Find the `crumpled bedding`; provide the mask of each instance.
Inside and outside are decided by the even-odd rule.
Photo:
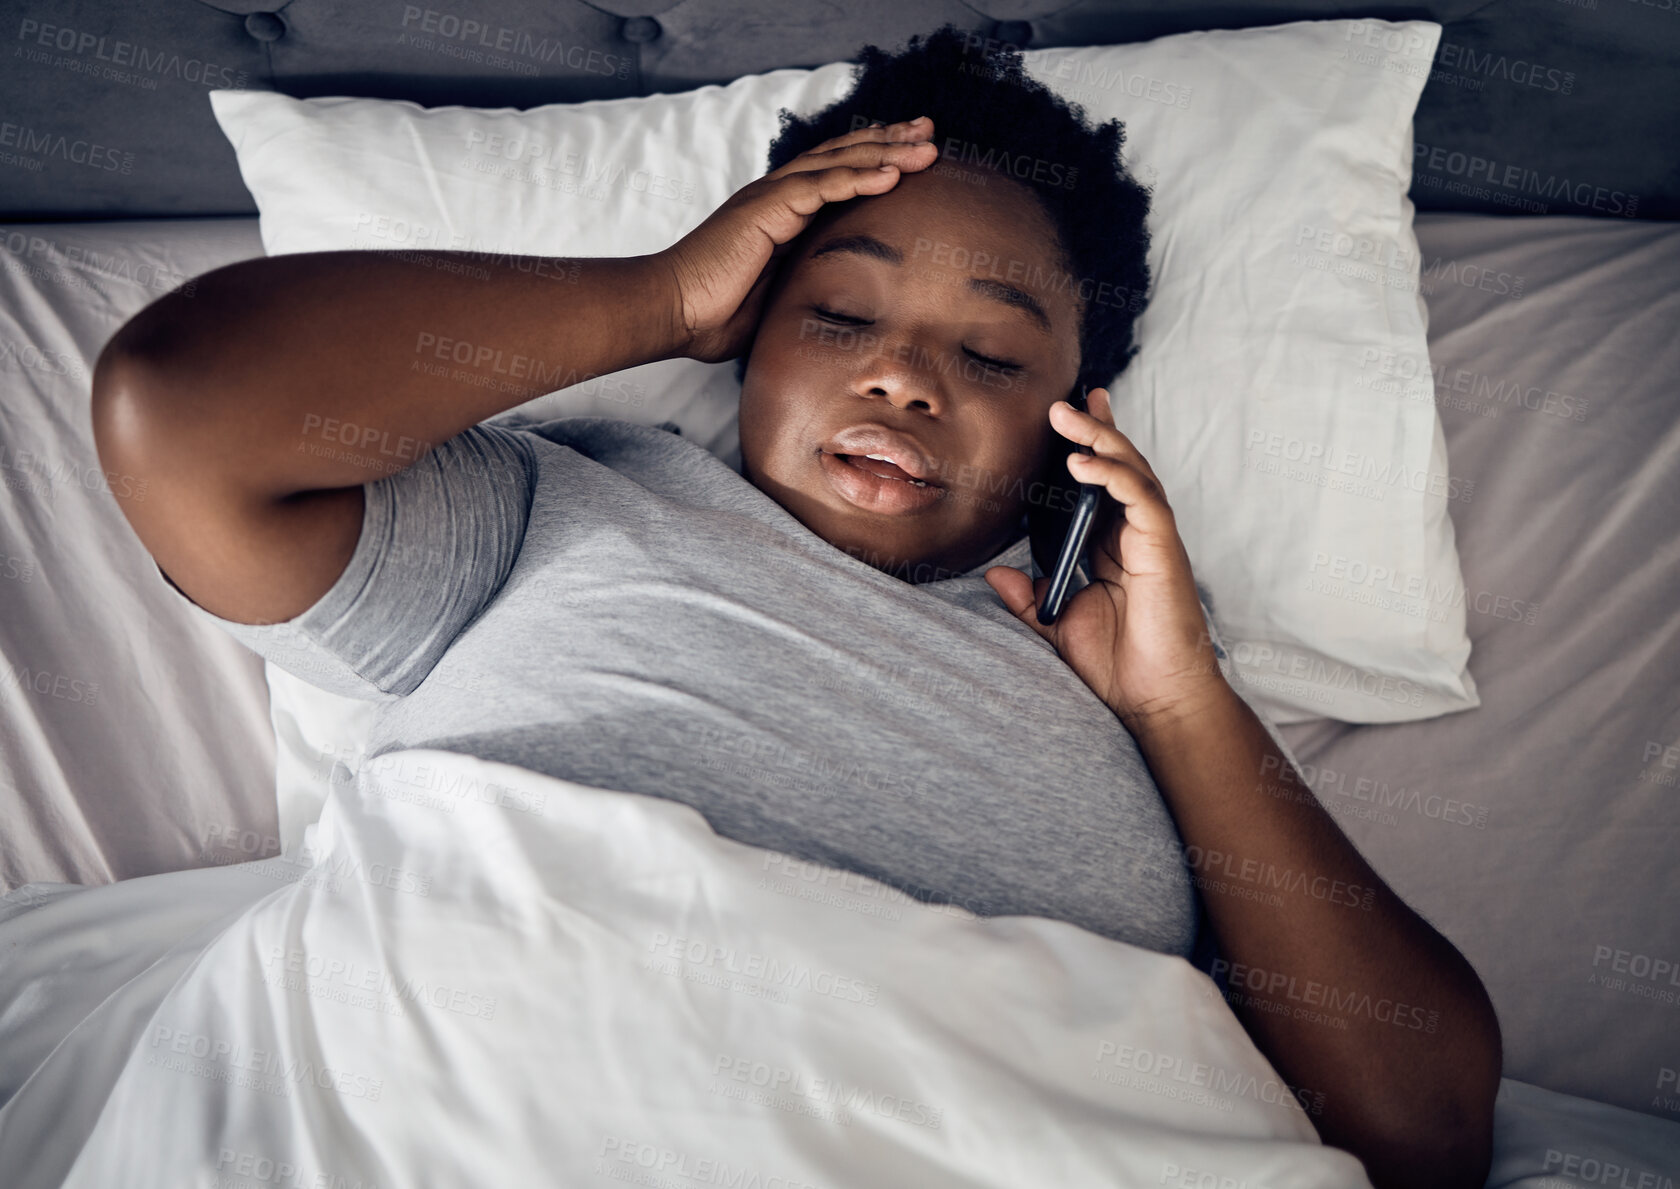
[[[1283,1085],[1206,977],[1184,962],[1038,917],[989,918],[912,900],[880,884],[717,837],[696,811],[673,801],[593,789],[473,757],[412,749],[336,772],[325,812],[298,853],[227,868],[161,875],[53,898],[2,923],[0,1067],[32,1070],[0,1110],[0,1160],[14,1186],[381,1185],[689,1184],[1002,1186],[1238,1183],[1345,1189],[1368,1184],[1353,1156],[1320,1145],[1309,1118],[1323,1098]],[[62,1046],[49,1035],[74,1023]]]

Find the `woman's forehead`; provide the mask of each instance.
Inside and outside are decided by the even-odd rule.
[[[1043,312],[1046,328],[1055,323],[1077,323],[1079,303],[1053,221],[1028,188],[995,171],[963,167],[965,175],[985,175],[986,187],[955,178],[956,168],[946,175],[908,174],[889,193],[851,201],[811,226],[794,267],[814,274],[824,262],[865,259],[879,262],[875,267],[895,268],[970,286],[982,281],[985,296],[1017,297],[1014,305]]]

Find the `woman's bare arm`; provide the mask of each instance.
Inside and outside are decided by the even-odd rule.
[[[457,253],[333,252],[262,258],[221,268],[199,279],[192,292],[166,295],[131,319],[106,346],[95,369],[92,403],[94,436],[105,468],[144,480],[141,496],[118,497],[130,523],[171,581],[209,611],[239,622],[278,622],[311,606],[341,574],[359,538],[363,484],[403,469],[436,445],[500,411],[584,379],[675,354],[684,342],[674,279],[663,257],[570,260]]]
[[[1205,701],[1127,723],[1175,819],[1223,955],[1234,1011],[1284,1079],[1314,1103],[1314,1121],[1324,1141],[1359,1155],[1377,1189],[1475,1189],[1485,1181],[1491,1157],[1492,1111],[1501,1073],[1500,1029],[1484,987],[1459,952],[1393,893],[1352,846],[1235,691],[1221,682]]]

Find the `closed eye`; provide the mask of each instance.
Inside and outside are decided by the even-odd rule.
[[[866,325],[869,320],[846,315],[818,306],[812,306],[813,312],[821,319],[838,323],[844,325]]]
[[[996,370],[1008,372],[1019,371],[1023,365],[989,358],[971,350],[964,348],[966,354],[983,365]]]
[[[819,306],[811,306],[812,311],[819,319],[840,325],[851,326],[869,325],[871,320],[847,315]],[[987,368],[1006,373],[1022,371],[1025,365],[989,357],[964,347],[965,354]]]

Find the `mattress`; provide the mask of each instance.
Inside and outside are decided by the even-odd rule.
[[[1680,227],[1624,221],[1424,214],[1416,220],[1430,326],[1430,360],[1369,359],[1369,385],[1438,401],[1454,473],[1474,481],[1473,497],[1453,505],[1481,708],[1424,722],[1360,727],[1324,720],[1284,728],[1311,785],[1383,878],[1463,951],[1483,977],[1501,1017],[1509,1077],[1679,1121],[1672,1042],[1680,1016],[1680,877],[1671,860],[1680,769],[1680,598],[1680,412],[1672,377],[1680,373]],[[145,874],[256,859],[278,850],[273,737],[260,661],[173,602],[108,492],[132,477],[102,474],[88,432],[88,380],[100,346],[126,317],[181,280],[261,251],[255,219],[0,227],[0,476],[0,884],[103,883]],[[1328,559],[1302,581],[1335,582],[1349,599],[1403,599]]]

